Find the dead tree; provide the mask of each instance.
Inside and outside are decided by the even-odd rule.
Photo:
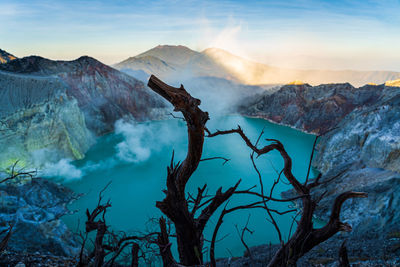
[[[313,182],[308,180],[309,170],[305,182],[301,183],[292,173],[292,160],[280,141],[273,139],[266,139],[271,143],[261,148],[257,146],[261,136],[254,145],[239,126],[235,129],[211,133],[205,126],[208,119],[208,113],[203,111],[199,108],[200,100],[192,97],[184,88],[182,84],[180,88],[171,87],[152,75],[149,80],[148,86],[172,104],[176,110],[182,113],[187,124],[188,136],[188,151],[184,161],[175,164],[173,156],[170,165],[167,169],[167,189],[163,191],[166,195],[163,201],[159,201],[155,204],[175,225],[180,263],[187,266],[203,264],[203,229],[212,215],[221,205],[233,195],[242,193],[254,195],[260,197],[260,201],[228,209],[225,205],[213,235],[213,240],[210,250],[211,263],[215,266],[214,251],[213,247],[218,230],[223,220],[224,215],[240,209],[262,208],[266,210],[279,236],[281,247],[274,256],[268,266],[295,266],[298,259],[317,245],[328,239],[340,231],[351,231],[351,226],[340,221],[340,211],[343,203],[350,198],[367,197],[367,193],[357,192],[345,192],[336,198],[333,205],[329,221],[324,227],[317,229],[313,227],[313,217],[317,204],[324,195],[314,199],[310,193],[312,189],[321,184],[319,175]],[[253,152],[251,157],[254,167],[259,175],[261,187],[261,194],[249,190],[237,191],[240,181],[223,193],[221,187],[214,195],[204,202],[206,185],[198,190],[197,196],[186,198],[185,186],[201,160],[205,131],[208,137],[237,133]],[[292,201],[301,199],[301,207],[300,216],[295,233],[284,243],[279,228],[271,213],[282,214],[296,210],[282,212],[270,209],[266,206],[266,201]],[[256,167],[253,157],[254,153],[259,157],[274,150],[278,151],[284,160],[284,166],[272,188],[269,196],[265,196],[260,172]],[[272,196],[272,192],[279,180],[282,173],[294,189],[296,196],[290,199],[277,199]],[[196,217],[196,212],[200,212],[200,216]]]
[[[7,229],[3,230],[0,232],[0,236],[4,234],[6,234],[5,235],[1,241],[0,244],[0,252],[4,251],[6,248],[10,239],[12,234],[12,230],[14,225],[10,224],[9,223],[9,227]]]
[[[171,87],[152,75],[149,80],[148,86],[168,101],[174,106],[174,111],[178,111],[182,113],[187,125],[188,135],[188,149],[186,157],[182,162],[174,163],[174,157],[172,156],[171,164],[167,169],[167,189],[164,191],[166,195],[163,201],[158,201],[156,205],[174,224],[176,233],[180,263],[187,266],[195,265],[199,265],[203,263],[203,231],[210,218],[220,205],[232,196],[240,181],[228,189],[224,193],[220,187],[216,193],[205,201],[203,201],[206,197],[205,193],[206,185],[198,190],[197,196],[187,198],[185,189],[188,181],[198,166],[201,159],[205,134],[205,124],[209,118],[208,113],[203,111],[199,108],[200,100],[192,97],[182,86],[179,88]]]
[[[156,237],[160,234],[158,232],[154,232],[143,235],[132,235],[128,236],[124,232],[116,233],[110,230],[106,222],[105,216],[107,211],[111,206],[110,201],[103,203],[103,193],[110,183],[105,188],[100,191],[97,205],[91,213],[87,208],[86,213],[87,219],[85,223],[85,234],[81,236],[83,240],[79,259],[78,266],[86,266],[92,263],[92,266],[98,267],[105,266],[114,266],[117,259],[127,247],[131,246],[130,255],[131,259],[130,262],[130,266],[135,267],[139,265],[139,252],[141,249],[138,242],[145,242],[151,244],[158,244]],[[96,232],[93,251],[86,258],[84,254],[85,245],[87,241],[89,233],[94,231]],[[142,257],[144,257],[144,253],[142,253]]]
[[[346,245],[346,239],[342,244],[339,250],[339,267],[350,267]]]
[[[322,184],[320,180],[323,175],[319,175],[314,181],[308,181],[308,173],[304,183],[302,183],[292,174],[292,160],[280,141],[273,139],[265,139],[271,143],[261,148],[257,148],[257,143],[253,144],[250,140],[244,133],[239,125],[238,128],[225,131],[218,131],[214,133],[208,132],[208,137],[213,137],[223,135],[236,133],[243,139],[246,144],[258,157],[274,150],[278,151],[284,160],[284,166],[282,171],[286,178],[293,188],[296,194],[301,200],[301,206],[300,218],[295,232],[286,243],[282,240],[279,229],[271,216],[270,217],[280,237],[281,243],[281,247],[274,256],[268,266],[295,266],[298,259],[317,245],[327,240],[340,231],[352,231],[350,224],[340,221],[340,213],[342,205],[347,199],[354,198],[362,198],[367,197],[367,193],[350,191],[340,194],[334,201],[329,220],[324,227],[317,229],[313,227],[313,217],[317,204],[324,196],[324,194],[316,198],[311,196],[311,190],[316,187]],[[262,192],[258,195],[265,200],[270,201],[288,201],[284,199],[282,200],[272,198],[272,193],[275,183],[271,191],[270,197],[266,197]],[[235,209],[253,208],[247,205]],[[229,213],[236,208],[230,208]],[[268,208],[266,208],[267,212],[271,212]],[[226,208],[223,212],[227,213]],[[260,207],[255,204],[254,207]],[[328,182],[332,179],[324,182]]]
[[[169,240],[169,234],[167,230],[166,222],[164,218],[160,218],[159,221],[160,228],[160,232],[157,237],[157,243],[159,247],[161,257],[163,262],[163,266],[172,266],[176,264],[176,263],[172,255],[170,248],[172,244]]]

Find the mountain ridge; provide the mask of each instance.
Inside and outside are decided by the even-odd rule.
[[[281,68],[265,64],[242,58],[220,48],[206,48],[201,53],[184,46],[160,45],[131,58],[138,58],[150,55],[159,59],[170,65],[178,65],[174,73],[166,72],[161,69],[153,69],[153,73],[146,72],[149,74],[155,74],[165,78],[171,75],[176,77],[181,74],[186,75],[190,74],[193,76],[211,76],[234,80],[241,83],[250,85],[273,84],[286,84],[295,80],[300,80],[315,85],[330,83],[341,83],[348,82],[357,87],[370,83],[382,84],[389,80],[393,80],[400,79],[400,72],[390,71],[368,71],[348,70],[290,69]],[[131,66],[124,66],[139,71],[141,67],[133,62]],[[114,66],[120,69],[117,62]]]

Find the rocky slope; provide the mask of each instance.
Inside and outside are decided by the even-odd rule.
[[[55,78],[47,78],[22,75],[17,75],[0,72],[0,111],[1,117],[0,146],[3,152],[0,156],[0,167],[5,168],[17,160],[22,165],[32,165],[32,160],[38,160],[38,152],[44,152],[55,161],[61,158],[83,158],[85,152],[94,141],[93,137],[86,126],[84,115],[80,109],[76,99],[67,95],[65,84]]]
[[[41,178],[26,178],[17,182],[14,180],[8,183],[0,185],[0,197],[2,205],[0,212],[0,230],[5,229],[10,222],[13,226],[13,229],[11,237],[8,243],[7,250],[11,252],[18,252],[48,254],[63,256],[68,256],[75,255],[79,252],[80,244],[59,218],[69,212],[66,206],[72,200],[77,197],[72,191],[68,189]]]
[[[351,190],[368,192],[369,198],[345,202],[342,211],[342,218],[353,226],[353,233],[337,236],[328,244],[339,246],[342,239],[349,239],[351,244],[350,257],[360,257],[366,262],[372,260],[377,264],[379,260],[400,258],[399,224],[400,216],[398,209],[400,202],[398,194],[400,190],[400,87],[388,86],[383,85],[354,88],[347,84],[312,87],[307,85],[285,86],[272,95],[264,95],[240,110],[243,114],[262,117],[279,123],[283,123],[301,130],[321,134],[312,165],[324,175],[322,181],[337,177],[332,181],[312,192],[317,196],[326,193],[322,201],[318,204],[317,215],[322,221],[328,218],[333,201],[337,195],[345,191]],[[310,255],[321,259],[322,255],[317,256],[317,249]],[[277,109],[280,104],[286,109]],[[319,247],[327,249],[326,244]],[[360,266],[376,266],[373,264]],[[328,261],[332,263],[334,259]]]
[[[67,88],[66,92],[68,96],[73,97],[78,101],[78,106],[84,111],[87,126],[97,134],[101,134],[111,130],[116,119],[126,115],[130,115],[139,120],[155,118],[158,114],[154,113],[159,108],[164,106],[163,102],[144,86],[144,84],[131,77],[103,64],[95,59],[85,56],[73,61],[53,61],[36,56],[32,56],[21,59],[15,60],[7,64],[1,65],[0,69],[9,72],[24,74],[43,76],[56,76],[61,82],[65,83]]]
[[[280,68],[259,63],[239,57],[221,49],[215,48],[209,48],[201,52],[195,51],[183,46],[160,45],[115,65],[116,68],[121,69],[143,70],[149,74],[155,74],[165,79],[173,75],[175,78],[191,76],[197,77],[202,76],[208,76],[232,80],[239,83],[252,85],[269,84],[286,84],[294,80],[301,80],[314,85],[325,83],[350,83],[357,87],[369,83],[374,83],[381,84],[388,80],[400,79],[400,73],[387,71],[359,71],[345,70],[341,71],[319,70],[301,70]]]
[[[369,192],[369,198],[349,203],[346,207],[344,214],[355,225],[359,234],[371,232],[386,233],[400,231],[400,214],[398,210],[400,199],[397,193],[400,189],[400,116],[400,87],[385,87],[381,96],[374,105],[357,108],[347,116],[338,124],[336,129],[322,137],[317,147],[317,153],[313,163],[316,168],[325,174],[326,179],[334,175],[340,174],[334,182],[327,185],[325,189],[329,192],[328,196],[320,206],[320,214],[324,215],[328,209],[328,203],[338,194],[347,190],[355,190]]]
[[[17,58],[13,55],[1,49],[0,50],[0,64],[7,63],[15,59]]]
[[[304,131],[321,135],[332,129],[348,114],[357,107],[373,105],[382,94],[384,86],[366,85],[359,88],[355,88],[348,83],[343,84],[325,84],[313,87],[307,84],[293,85],[286,85],[281,87],[280,90],[272,94],[267,92],[247,100],[239,109],[239,112],[249,116],[260,117],[278,123],[291,126]]]
[[[163,102],[158,98],[139,81],[129,76],[103,64],[91,57],[82,57],[73,61],[54,61],[35,56],[31,56],[0,65],[0,94],[1,98],[0,117],[1,122],[0,145],[3,151],[0,161],[4,165],[19,158],[22,162],[36,157],[31,154],[38,150],[56,151],[50,155],[57,155],[56,159],[65,157],[78,159],[82,157],[93,142],[93,136],[104,134],[112,130],[116,120],[128,116],[140,121],[150,119],[158,118],[164,106]]]

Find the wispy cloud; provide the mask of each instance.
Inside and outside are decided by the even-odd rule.
[[[386,65],[388,69],[398,65],[394,62],[399,59],[398,50],[400,23],[400,2],[395,0],[381,1],[374,0],[360,1],[341,0],[337,1],[304,0],[300,1],[261,1],[257,0],[245,1],[192,1],[178,1],[172,0],[160,1],[74,1],[14,1],[0,0],[0,36],[0,46],[19,56],[38,54],[52,58],[75,58],[87,53],[111,64],[159,44],[182,44],[201,50],[209,46],[218,46],[257,60],[269,61],[272,55],[282,54],[288,57],[297,57],[301,55],[324,57],[347,57],[351,55],[358,57],[369,57],[369,62],[377,62],[376,66]],[[386,58],[385,63],[378,62],[380,57]],[[369,64],[366,68],[373,68],[374,64]]]

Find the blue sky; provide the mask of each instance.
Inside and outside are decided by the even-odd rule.
[[[294,68],[354,69],[400,70],[400,1],[318,1],[312,0],[290,1],[167,1],[45,1],[16,1],[0,0],[0,47],[18,56],[24,56],[34,54],[54,59],[73,59],[83,55],[90,55],[106,63],[111,64],[144,51],[159,44],[182,44],[199,51],[209,47],[219,47],[240,55],[260,62]]]

